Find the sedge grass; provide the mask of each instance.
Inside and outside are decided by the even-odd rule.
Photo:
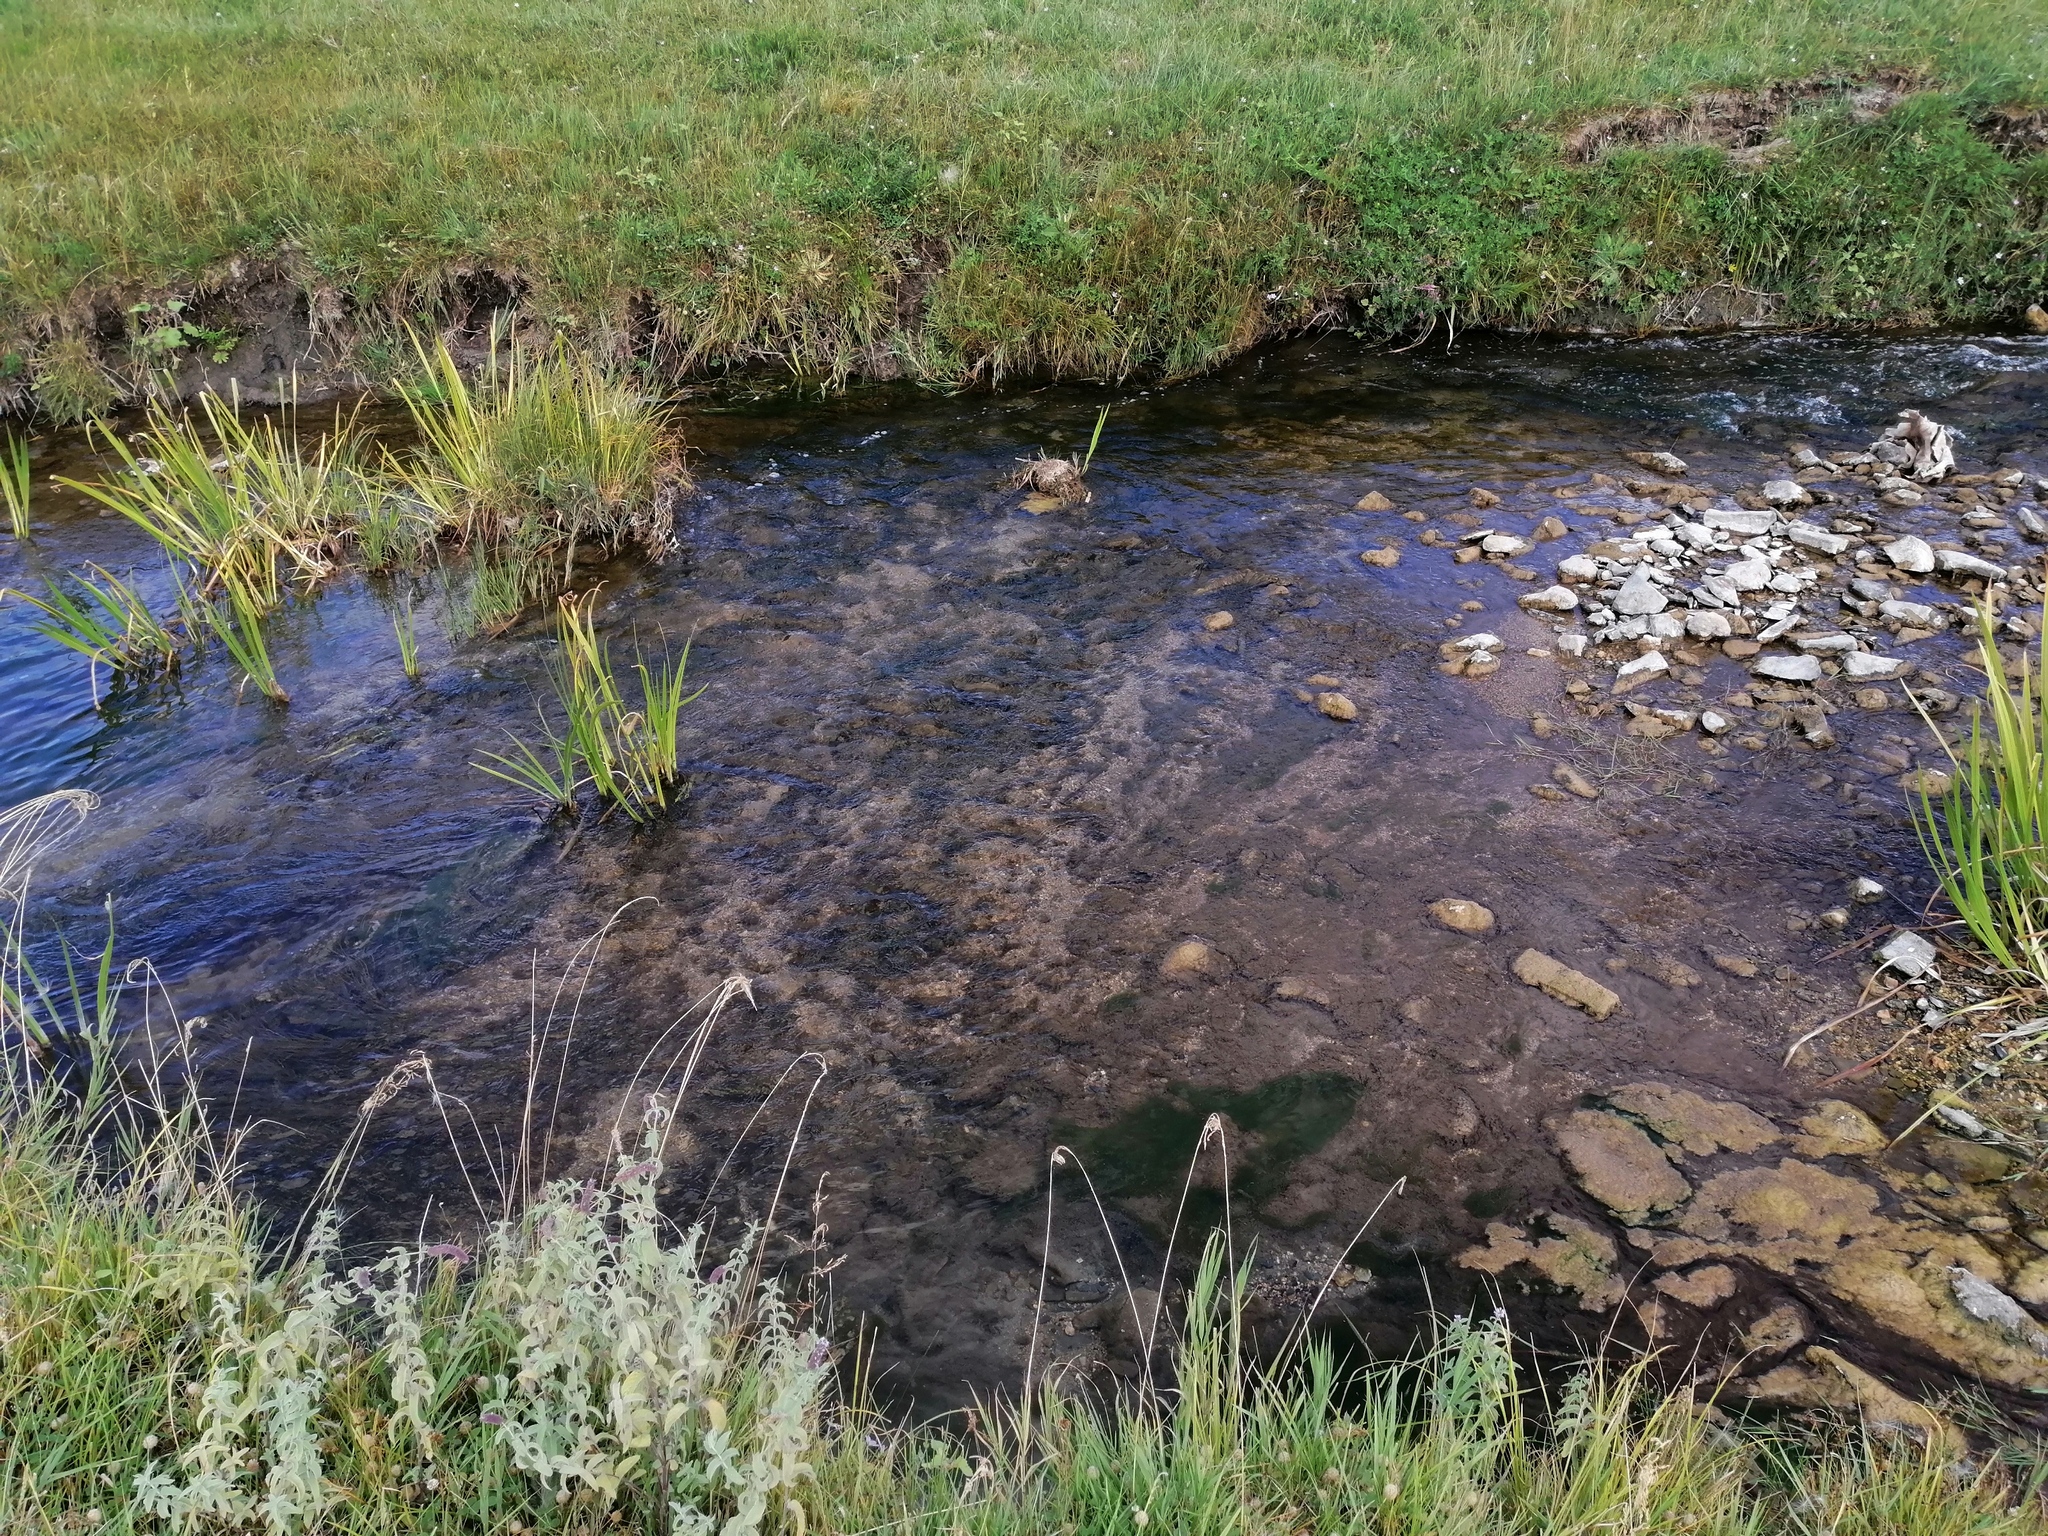
[[[2016,679],[2008,672],[1996,640],[1995,620],[1987,604],[1978,607],[1979,653],[1985,669],[1985,698],[1973,713],[1968,740],[1958,748],[1928,720],[1949,751],[1949,785],[1937,794],[1923,774],[1915,811],[1916,826],[1945,896],[1977,942],[2000,968],[2048,983],[2048,717],[2044,717],[2039,678],[2048,677],[2048,631],[2043,631],[2040,673],[2022,659]]]
[[[1681,1536],[2043,1536],[2038,1467],[2022,1445],[1968,1460],[1847,1423],[1747,1425],[1658,1382],[1648,1357],[1619,1367],[1592,1360],[1544,1390],[1519,1367],[1506,1315],[1446,1318],[1410,1357],[1348,1368],[1320,1341],[1263,1365],[1246,1350],[1249,1267],[1213,1235],[1188,1286],[1163,1383],[1103,1396],[1054,1371],[952,1423],[906,1425],[835,1382],[816,1272],[788,1287],[758,1268],[769,1233],[754,1226],[729,1250],[663,1217],[654,1198],[681,1093],[733,987],[722,988],[649,1094],[638,1134],[619,1135],[587,1179],[552,1179],[524,1162],[500,1181],[507,1205],[474,1242],[417,1240],[343,1262],[332,1208],[380,1110],[414,1092],[445,1119],[461,1111],[422,1055],[406,1059],[367,1097],[303,1232],[268,1233],[242,1182],[236,1137],[218,1132],[183,1081],[192,1038],[151,969],[117,962],[114,931],[47,986],[26,959],[22,919],[33,860],[95,803],[73,792],[0,814],[0,1038],[0,1528],[33,1536],[245,1530],[272,1536],[598,1536],[878,1536],[1118,1536],[1185,1531],[1203,1536]],[[529,1049],[529,1106],[557,1012]]]
[[[0,447],[0,505],[4,505],[13,538],[24,540],[30,537],[30,503],[31,481],[28,443],[24,440],[9,433]]]
[[[421,675],[414,605],[409,592],[392,613],[393,628],[404,672],[409,681],[417,682]]]
[[[103,664],[115,672],[144,677],[178,670],[184,646],[181,637],[156,616],[134,586],[95,564],[69,578],[83,593],[76,596],[60,582],[47,583],[42,597],[23,591],[14,594],[45,616],[32,627],[40,634],[87,657],[95,705],[98,701],[97,669]],[[10,594],[0,588],[0,600]]]
[[[557,608],[557,649],[549,674],[563,722],[558,730],[542,713],[543,745],[538,749],[514,734],[510,754],[485,754],[474,767],[533,793],[560,811],[572,811],[580,788],[591,787],[602,805],[619,809],[636,821],[652,820],[687,792],[680,779],[679,726],[682,710],[703,691],[685,692],[688,646],[680,657],[651,664],[642,656],[631,669],[637,684],[637,701],[630,704],[621,674],[595,624],[596,590],[577,597],[563,596]]]
[[[205,609],[209,628],[241,669],[247,683],[275,705],[289,704],[289,695],[277,677],[263,629],[265,611],[257,594],[240,581],[230,580],[224,597],[213,600]]]

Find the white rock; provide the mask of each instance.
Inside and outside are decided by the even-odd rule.
[[[1707,576],[1693,594],[1697,599],[1725,607],[1740,608],[1740,591],[1722,576]]]
[[[1803,655],[1797,656],[1766,655],[1757,657],[1752,665],[1754,671],[1761,676],[1785,681],[1800,682],[1818,681],[1823,675],[1821,663],[1816,657]]]
[[[1612,605],[1618,613],[1635,616],[1652,614],[1662,611],[1668,604],[1668,597],[1654,582],[1647,568],[1638,566],[1612,601]]]
[[[1729,566],[1721,574],[1724,580],[1739,592],[1760,591],[1768,587],[1775,571],[1767,557],[1752,553],[1748,557]]]
[[[1761,488],[1764,498],[1777,506],[1800,505],[1811,504],[1813,498],[1806,488],[1791,479],[1781,479],[1768,482]]]
[[[1709,735],[1721,735],[1732,728],[1732,722],[1717,712],[1710,709],[1701,712],[1698,723],[1701,729]]]
[[[1686,461],[1667,451],[1647,451],[1629,454],[1630,459],[1639,465],[1667,474],[1685,474],[1688,468]]]
[[[1676,539],[1666,536],[1650,540],[1648,547],[1656,554],[1666,559],[1674,560],[1682,558],[1685,553],[1684,547]]]
[[[1921,976],[1931,970],[1937,960],[1937,953],[1932,943],[1916,932],[1906,930],[1896,935],[1879,950],[1880,969],[1890,968],[1909,978]]]
[[[1940,611],[1929,605],[1900,599],[1893,599],[1880,603],[1880,617],[1913,627],[1929,629],[1945,627],[1945,620]]]
[[[1524,594],[1518,599],[1519,606],[1528,609],[1557,612],[1568,612],[1576,610],[1579,604],[1578,596],[1568,587],[1561,585],[1555,585],[1542,590]]]
[[[1849,653],[1842,658],[1843,675],[1852,681],[1876,680],[1896,676],[1903,664],[1897,659],[1880,656],[1858,650]]]
[[[1854,637],[1847,634],[1835,633],[1831,634],[1804,634],[1793,637],[1793,642],[1801,651],[1818,655],[1839,655],[1857,650],[1858,644]]]
[[[1795,606],[1783,604],[1774,604],[1765,611],[1767,617],[1774,612],[1779,613],[1776,618],[1753,636],[1761,644],[1766,644],[1788,633],[1802,621],[1803,616]]]
[[[1712,548],[1717,541],[1715,532],[1701,523],[1687,522],[1681,524],[1675,531],[1675,535],[1679,540],[1695,549],[1702,550]]]
[[[1667,611],[1648,617],[1646,636],[1659,641],[1676,640],[1685,634],[1685,627],[1682,615]]]
[[[1794,544],[1831,556],[1839,555],[1847,551],[1854,541],[1845,536],[1832,533],[1815,525],[1795,520],[1787,526],[1787,536]]]
[[[1858,876],[1850,884],[1850,893],[1853,901],[1859,904],[1869,904],[1880,900],[1886,893],[1887,888],[1883,884],[1868,876]]]
[[[1884,546],[1884,553],[1893,565],[1904,571],[1923,574],[1933,572],[1936,567],[1935,555],[1931,546],[1924,540],[1912,535],[1906,535]]]
[[[1575,554],[1561,561],[1558,568],[1559,577],[1564,580],[1587,581],[1596,579],[1599,574],[1599,565],[1592,557],[1582,554]]]
[[[1512,556],[1521,554],[1533,547],[1529,541],[1513,535],[1503,534],[1490,534],[1481,539],[1481,546],[1485,553],[1504,556]]]
[[[2002,1290],[1961,1265],[1950,1267],[1950,1285],[1962,1310],[1973,1318],[2039,1355],[2048,1355],[2048,1336],[2020,1304]]]
[[[1678,731],[1685,732],[1692,730],[1696,722],[1697,717],[1694,712],[1675,708],[1657,708],[1652,711],[1653,716],[1657,719],[1671,725]]]
[[[1460,637],[1450,642],[1455,649],[1470,651],[1496,651],[1503,648],[1503,643],[1499,637],[1489,632],[1481,631],[1468,636]]]
[[[1934,552],[1937,566],[1945,574],[1982,578],[1988,581],[1999,580],[2006,574],[2003,568],[1978,556],[1962,551],[1943,549]]]
[[[1694,611],[1685,616],[1685,630],[1692,638],[1703,641],[1727,638],[1732,634],[1732,623],[1726,615],[1715,611]]]
[[[1700,521],[1709,528],[1747,537],[1769,534],[1778,521],[1777,514],[1768,510],[1724,509],[1711,509],[1701,514]]]
[[[1668,663],[1660,652],[1648,651],[1621,665],[1617,670],[1615,684],[1618,689],[1625,684],[1668,672]]]
[[[1899,506],[1915,506],[1921,504],[1924,499],[1923,493],[1916,488],[1909,486],[1900,486],[1883,492],[1880,500],[1890,505]]]
[[[1812,578],[1804,573],[1786,572],[1781,571],[1773,574],[1767,584],[1770,590],[1789,595],[1796,594],[1812,583]]]

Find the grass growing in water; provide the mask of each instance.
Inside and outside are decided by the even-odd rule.
[[[2048,677],[2048,631],[2044,631],[2039,675],[2022,659],[2017,679],[2009,675],[1996,641],[1995,619],[1987,605],[1978,606],[1979,643],[1986,674],[1985,701],[1974,711],[1968,742],[1960,750],[1950,745],[1950,786],[1938,796],[1923,784],[1915,812],[1916,825],[1945,895],[1977,941],[2000,967],[2048,982],[2048,720],[2039,691],[2041,677]],[[1987,711],[1991,732],[1983,730]]]
[[[29,515],[31,482],[28,445],[26,441],[9,434],[0,448],[0,504],[4,504],[11,533],[16,539],[27,539],[30,535]]]
[[[153,614],[147,603],[132,585],[95,565],[87,568],[93,575],[75,574],[70,578],[84,593],[76,597],[60,583],[49,584],[41,598],[23,591],[17,595],[46,616],[35,631],[89,658],[91,685],[98,704],[97,668],[104,663],[111,671],[147,676],[179,669],[183,640]]]
[[[417,682],[421,674],[415,620],[415,612],[412,597],[409,592],[393,610],[393,625],[403,667],[408,680]]]
[[[602,803],[622,810],[635,821],[651,819],[681,797],[678,731],[682,709],[703,691],[684,693],[688,645],[679,658],[652,665],[644,658],[636,659],[637,707],[629,707],[621,676],[593,622],[597,592],[562,598],[558,605],[558,650],[551,667],[551,682],[565,722],[559,731],[542,715],[544,746],[539,750],[515,735],[511,754],[486,754],[476,768],[532,792],[560,810],[573,811],[581,788],[591,786]]]
[[[1992,1456],[1969,1461],[1838,1423],[1761,1429],[1722,1419],[1654,1386],[1646,1368],[1587,1367],[1547,1401],[1517,1369],[1505,1317],[1449,1320],[1417,1356],[1349,1372],[1316,1345],[1259,1365],[1244,1351],[1244,1279],[1211,1241],[1167,1345],[1171,1370],[1127,1397],[1102,1400],[1041,1377],[1019,1402],[989,1403],[959,1426],[905,1427],[836,1392],[815,1293],[761,1277],[762,1229],[721,1252],[701,1225],[678,1231],[654,1204],[682,1076],[663,1075],[638,1138],[623,1137],[590,1180],[541,1183],[521,1206],[522,1169],[503,1179],[507,1208],[474,1247],[421,1240],[343,1265],[330,1205],[378,1110],[408,1090],[459,1114],[424,1057],[409,1058],[369,1096],[302,1239],[270,1245],[238,1179],[235,1139],[215,1136],[196,1098],[172,1089],[190,1042],[149,969],[116,965],[111,935],[89,973],[46,988],[24,958],[20,917],[35,856],[93,803],[70,794],[0,814],[0,863],[9,902],[0,952],[0,1529],[33,1533],[261,1530],[268,1536],[643,1532],[648,1536],[906,1532],[916,1536],[1347,1533],[1405,1536],[1588,1536],[1616,1532],[1732,1536],[2039,1536],[2048,1529],[2035,1481]],[[681,1057],[703,1048],[717,1003]]]

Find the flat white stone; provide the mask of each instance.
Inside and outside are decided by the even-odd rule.
[[[1924,540],[1912,535],[1906,535],[1884,546],[1884,553],[1893,565],[1902,570],[1920,574],[1931,573],[1936,569],[1935,555],[1931,546]]]
[[[1795,481],[1787,479],[1768,481],[1763,487],[1763,498],[1778,506],[1811,504],[1813,498],[1806,488]]]
[[[2004,568],[1980,557],[1961,551],[1944,549],[1934,552],[1938,568],[1945,574],[1978,577],[1989,581],[2002,579],[2005,574]]]
[[[1752,665],[1755,672],[1762,676],[1784,681],[1803,682],[1818,681],[1823,675],[1821,663],[1817,657],[1805,655],[1794,656],[1767,655],[1756,658]]]
[[[1523,594],[1517,601],[1522,608],[1558,612],[1569,612],[1577,609],[1579,602],[1578,596],[1568,586],[1554,585],[1539,591]]]
[[[1796,545],[1832,556],[1839,555],[1847,551],[1854,541],[1846,536],[1835,534],[1809,523],[1794,521],[1787,526],[1787,537]]]
[[[1668,604],[1668,597],[1655,583],[1647,569],[1639,566],[1631,575],[1611,603],[1617,612],[1625,615],[1638,616],[1661,612]]]
[[[1768,510],[1724,509],[1711,509],[1701,514],[1700,520],[1706,527],[1744,536],[1755,536],[1769,533],[1778,521],[1777,514]]]
[[[1622,664],[1617,671],[1615,680],[1617,684],[1668,672],[1668,663],[1660,652],[1650,651]]]
[[[1903,664],[1899,659],[1880,656],[1858,650],[1851,652],[1842,658],[1843,674],[1852,681],[1876,680],[1896,676]]]
[[[1768,586],[1775,571],[1768,559],[1760,555],[1752,555],[1747,558],[1730,565],[1721,574],[1724,580],[1739,592],[1764,590]]]
[[[1685,629],[1688,635],[1697,640],[1711,640],[1727,638],[1732,634],[1732,623],[1726,615],[1715,611],[1693,611],[1685,617]]]

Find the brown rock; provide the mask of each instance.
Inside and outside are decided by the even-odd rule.
[[[2029,305],[2024,312],[2024,317],[2030,329],[2038,334],[2048,334],[2048,309],[2037,303]]]
[[[1553,769],[1552,780],[1577,797],[1588,800],[1598,799],[1600,792],[1599,788],[1593,784],[1579,771],[1568,764],[1558,764]]]
[[[1203,622],[1204,629],[1211,632],[1220,632],[1231,628],[1235,622],[1234,615],[1226,610],[1218,610],[1208,615]]]
[[[1357,707],[1345,694],[1333,691],[1327,691],[1316,695],[1315,704],[1319,711],[1328,718],[1342,722],[1355,721],[1358,717]]]
[[[1160,963],[1161,974],[1170,977],[1184,977],[1204,974],[1210,969],[1215,959],[1214,952],[1208,944],[1198,940],[1187,940],[1174,946]]]
[[[1460,898],[1443,898],[1431,903],[1427,909],[1431,917],[1444,927],[1464,934],[1479,935],[1491,932],[1495,925],[1495,915],[1490,909],[1476,902]]]
[[[1857,1412],[1866,1429],[1877,1435],[1905,1438],[1929,1449],[1947,1462],[1964,1456],[1968,1446],[1959,1431],[1940,1415],[1912,1401],[1833,1351],[1815,1345],[1804,1353],[1805,1366],[1786,1364],[1737,1389],[1751,1400],[1784,1407]]]
[[[1620,1000],[1616,993],[1593,979],[1534,949],[1526,949],[1513,961],[1512,970],[1517,979],[1528,985],[1535,986],[1562,1002],[1581,1008],[1597,1020],[1604,1020],[1618,1008]]]
[[[1566,524],[1554,513],[1543,518],[1532,531],[1530,537],[1537,542],[1549,542],[1566,536],[1570,531]]]
[[[1933,1136],[1922,1149],[1927,1160],[1959,1182],[1966,1184],[1985,1184],[1997,1182],[2012,1172],[2013,1160],[2009,1155],[1993,1147],[1955,1137]]]
[[[1365,565],[1383,568],[1390,568],[1398,564],[1400,559],[1400,550],[1390,547],[1383,547],[1364,550],[1359,557]]]
[[[1781,1138],[1777,1125],[1746,1106],[1732,1101],[1708,1099],[1689,1090],[1675,1089],[1662,1083],[1638,1083],[1616,1089],[1603,1096],[1612,1107],[1645,1126],[1652,1134],[1695,1155],[1706,1156],[1723,1150],[1750,1153]]]
[[[1811,1320],[1805,1309],[1795,1302],[1786,1301],[1772,1308],[1741,1333],[1741,1344],[1745,1352],[1752,1355],[1769,1356],[1787,1353],[1811,1337]]]
[[[1392,511],[1396,504],[1379,491],[1371,491],[1355,503],[1354,510],[1373,512]]]
[[[1335,1006],[1330,996],[1302,979],[1294,977],[1282,977],[1275,981],[1271,994],[1276,1000],[1306,1002],[1329,1012],[1334,1012]]]
[[[1587,1193],[1632,1225],[1680,1207],[1692,1193],[1690,1185],[1641,1129],[1616,1115],[1581,1109],[1572,1113],[1554,1132],[1554,1139],[1574,1179]]]
[[[1762,648],[1761,644],[1753,639],[1731,638],[1722,642],[1723,653],[1732,659],[1742,660],[1751,658],[1759,654]]]
[[[2022,1266],[2014,1276],[2009,1288],[2015,1299],[2037,1311],[2048,1310],[2048,1258],[2033,1260]]]
[[[1855,1106],[1839,1100],[1826,1100],[1819,1103],[1798,1122],[1802,1135],[1793,1138],[1792,1147],[1804,1156],[1816,1158],[1832,1155],[1873,1156],[1881,1154],[1887,1146],[1887,1138],[1869,1116]]]
[[[1727,974],[1744,979],[1754,979],[1758,973],[1757,965],[1745,957],[1722,954],[1709,954],[1710,962],[1718,969]]]
[[[1654,1283],[1654,1289],[1688,1306],[1703,1310],[1711,1310],[1734,1295],[1736,1288],[1736,1277],[1733,1270],[1723,1265],[1707,1265],[1682,1274],[1668,1273],[1659,1277]]]
[[[1499,506],[1502,499],[1497,493],[1485,488],[1475,487],[1470,494],[1471,503],[1475,508],[1484,509]]]

